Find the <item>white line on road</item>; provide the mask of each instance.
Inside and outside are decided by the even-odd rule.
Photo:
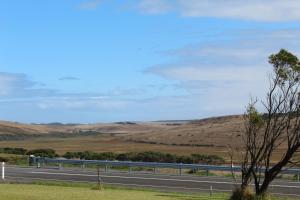
[[[152,174],[153,175],[151,176],[159,177],[162,179],[161,177],[167,177],[168,180],[174,178],[175,177],[182,179],[180,180],[185,180],[182,178],[202,178],[207,179],[207,178],[212,180],[215,179],[223,180],[224,181],[218,181],[222,183],[222,182],[226,181],[229,183],[233,183],[233,179],[231,178],[215,176],[204,177],[190,176],[181,176],[165,174]],[[274,186],[278,185],[287,184],[300,184],[300,182],[298,182],[287,180],[286,181],[280,180],[274,180],[273,182]],[[6,168],[15,169],[36,170],[35,168],[25,167],[21,167],[21,168],[17,166],[10,166]],[[59,170],[57,169],[46,168],[44,169],[40,169],[44,172],[53,173],[51,172],[55,173]],[[123,173],[125,175],[129,173],[125,172],[114,172],[110,173],[102,171],[106,174],[111,174],[115,173],[119,174]],[[146,174],[141,173],[132,173],[132,174],[137,175],[152,175],[145,173]],[[76,170],[72,171],[73,170],[68,170],[69,172],[67,173],[76,172],[80,172],[80,170]],[[95,173],[92,171],[84,171],[87,173]],[[25,172],[25,173],[29,173],[29,172]],[[31,173],[32,173],[32,171],[30,172]],[[38,172],[33,172],[36,173]]]
[[[147,180],[152,180],[165,181],[169,181],[186,182],[203,183],[207,183],[224,184],[228,184],[232,185],[234,183],[230,182],[226,182],[210,181],[189,180],[178,179],[164,178],[159,178],[141,177],[136,177],[120,176],[102,175],[100,176],[103,178],[113,178],[130,179]],[[80,174],[62,173],[41,172],[31,172],[29,173],[36,174],[54,175],[72,176],[80,176],[93,177],[97,177],[97,175]]]

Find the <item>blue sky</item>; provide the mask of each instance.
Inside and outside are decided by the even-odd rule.
[[[250,96],[263,98],[267,84],[267,76],[271,69],[267,62],[268,56],[281,48],[285,48],[300,56],[300,2],[296,0],[260,0],[245,1],[223,0],[90,0],[2,0],[0,4],[0,119],[24,122],[78,122],[83,123],[121,121],[141,121],[171,119],[192,119],[212,116],[243,113]]]

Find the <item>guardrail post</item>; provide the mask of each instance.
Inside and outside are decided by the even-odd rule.
[[[212,197],[213,193],[213,188],[214,187],[210,186],[210,197]]]
[[[179,172],[180,177],[182,174],[182,165],[181,167],[182,163],[180,163]]]
[[[128,172],[131,173],[132,172],[132,168],[130,164],[129,167]]]
[[[155,166],[153,169],[154,174],[155,174],[157,170]]]
[[[106,163],[105,168],[105,172],[109,171],[108,170],[108,165]]]
[[[36,157],[34,155],[30,155],[28,159],[29,163],[28,161],[29,166],[35,166],[36,164]]]
[[[63,169],[62,168],[62,163],[59,162],[59,170]]]
[[[36,164],[37,164],[37,168],[41,168],[41,164],[39,156],[36,161],[37,161]]]
[[[207,168],[206,173],[206,175],[209,176],[209,170]]]
[[[2,162],[2,176],[1,177],[3,181],[5,178],[5,162]]]
[[[300,172],[298,172],[297,177],[297,181],[300,181]]]

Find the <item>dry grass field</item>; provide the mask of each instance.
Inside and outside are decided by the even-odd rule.
[[[22,147],[27,149],[46,148],[50,148],[54,149],[61,154],[70,151],[83,151],[88,150],[98,152],[138,152],[151,150],[185,155],[194,153],[207,154],[216,154],[224,157],[228,157],[228,146],[235,144],[241,144],[241,134],[244,125],[243,116],[239,115],[210,118],[201,120],[176,122],[177,121],[129,123],[89,124],[51,124],[23,124],[4,121],[0,122],[0,147]],[[280,152],[276,152],[275,159],[278,157]]]

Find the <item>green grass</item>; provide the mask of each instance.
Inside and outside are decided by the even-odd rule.
[[[226,195],[220,194],[216,195],[211,198],[208,194],[200,195],[179,194],[175,193],[166,193],[150,191],[136,190],[130,190],[118,188],[107,188],[101,191],[92,189],[87,187],[75,187],[40,185],[36,184],[32,185],[18,184],[0,184],[0,199],[3,200],[194,200],[217,199],[221,200],[226,199]]]
[[[159,192],[154,191],[145,189],[133,189],[105,186],[105,189],[101,190],[96,190],[94,185],[82,183],[76,183],[72,184],[63,182],[39,182],[32,184],[0,184],[0,200],[225,200],[229,199],[229,194],[214,193],[212,197],[208,194],[187,194],[181,193]],[[272,200],[296,200],[291,198],[272,198]]]

